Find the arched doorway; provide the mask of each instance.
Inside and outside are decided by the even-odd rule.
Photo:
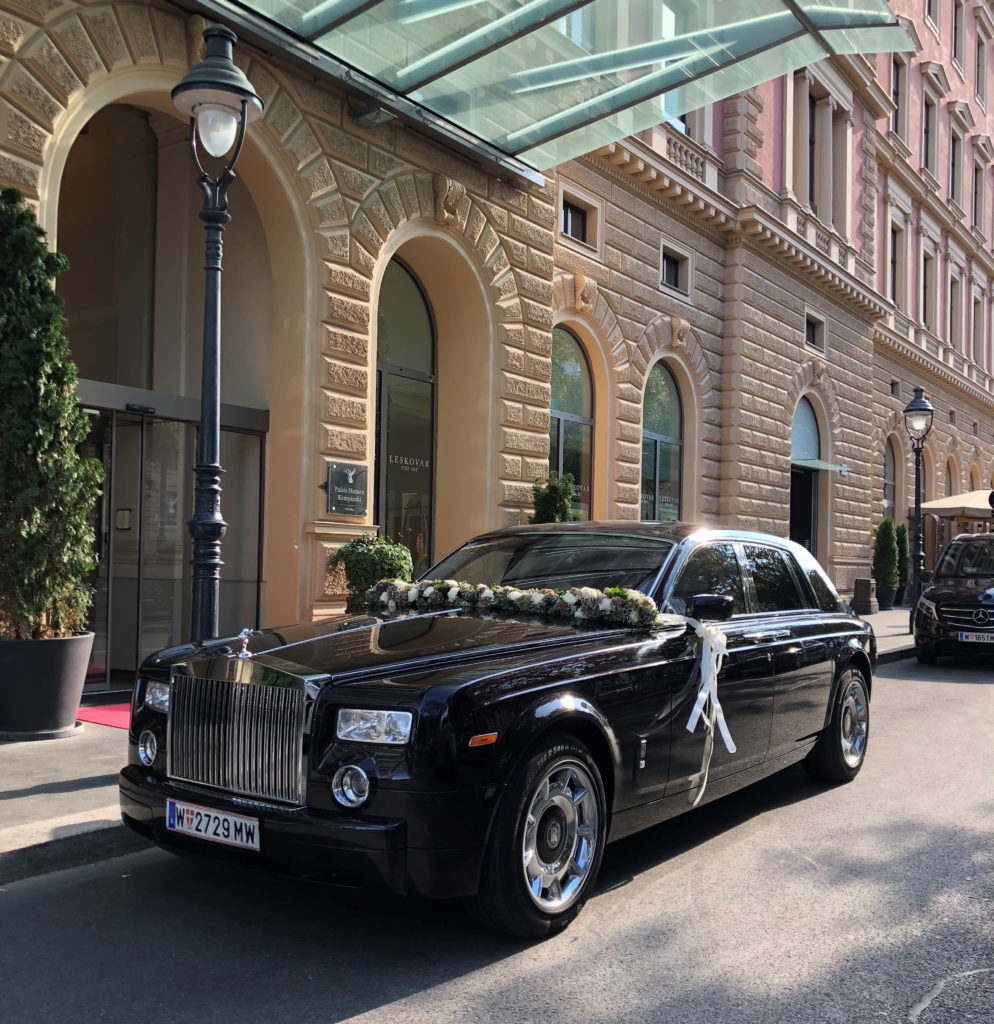
[[[820,471],[817,467],[821,460],[821,440],[815,411],[809,400],[802,397],[796,407],[792,423],[791,436],[790,519],[789,535],[790,539],[804,546],[817,556],[819,489]]]
[[[70,269],[56,283],[65,301],[71,351],[79,369],[78,396],[92,419],[86,454],[101,459],[106,474],[103,495],[93,516],[98,561],[93,583],[96,594],[90,624],[96,635],[88,676],[90,689],[130,687],[136,667],[150,652],[188,639],[192,542],[186,525],[192,510],[203,313],[203,233],[196,216],[199,201],[183,123],[156,111],[116,102],[94,113],[68,151],[59,191],[57,246],[69,257]],[[220,633],[224,635],[259,623],[262,581],[262,500],[270,383],[270,332],[273,319],[269,255],[261,220],[243,181],[231,189],[232,224],[226,234],[222,321],[222,416],[223,514],[227,523],[220,591]],[[183,176],[173,173],[172,163],[182,160]]]
[[[643,403],[641,513],[641,520],[668,521],[681,519],[681,506],[683,427],[682,405],[678,386],[672,374],[663,362],[657,362],[651,369],[647,377]]]
[[[382,534],[409,547],[417,576],[432,563],[435,441],[435,375],[436,357],[435,330],[430,307],[418,281],[402,262],[394,257],[386,267],[380,291],[377,321],[376,442],[376,465],[374,489],[374,517]]]
[[[570,331],[557,326],[552,332],[550,439],[549,470],[559,475],[572,474],[574,483],[573,515],[576,520],[590,520],[592,477],[593,390],[591,372],[580,342]]]

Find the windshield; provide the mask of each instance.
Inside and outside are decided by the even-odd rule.
[[[994,576],[994,536],[952,541],[944,552],[936,570],[937,576]]]
[[[429,579],[448,579],[477,584],[512,585],[521,588],[544,588],[563,589],[586,586],[598,588],[623,587],[648,593],[673,546],[673,542],[644,535],[595,533],[579,532],[519,534],[478,542],[471,542],[442,560],[424,576]]]

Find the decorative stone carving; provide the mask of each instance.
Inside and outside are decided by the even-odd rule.
[[[591,313],[596,300],[597,284],[593,279],[586,278],[584,274],[576,273],[574,277],[574,311],[579,312]]]
[[[458,221],[458,215],[459,205],[466,195],[466,189],[465,185],[441,174],[434,174],[433,179],[433,187],[435,202],[435,221],[442,225],[455,225]]]
[[[673,350],[686,351],[689,331],[689,324],[680,317],[675,316],[671,318],[672,336],[671,342]]]

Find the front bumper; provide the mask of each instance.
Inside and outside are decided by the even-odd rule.
[[[404,818],[362,818],[346,814],[318,815],[306,809],[283,809],[271,805],[239,800],[220,792],[177,784],[154,775],[139,765],[128,765],[121,771],[119,779],[122,820],[130,828],[163,848],[338,885],[376,884],[403,895],[415,894],[431,898],[450,898],[472,894],[477,891],[484,852],[483,846],[457,849],[409,847],[408,826]],[[187,800],[220,811],[255,817],[260,821],[260,851],[242,850],[170,831],[165,824],[167,798]]]
[[[994,642],[989,643],[959,640],[959,632],[971,632],[960,626],[950,626],[920,612],[915,613],[914,642],[916,650],[940,655],[944,654],[965,656],[976,655],[994,655]],[[975,632],[994,633],[994,628],[985,627],[982,631],[978,628]]]

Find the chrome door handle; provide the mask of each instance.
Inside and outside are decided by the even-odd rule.
[[[744,639],[752,641],[770,641],[788,639],[791,635],[789,630],[771,630],[745,634]]]

